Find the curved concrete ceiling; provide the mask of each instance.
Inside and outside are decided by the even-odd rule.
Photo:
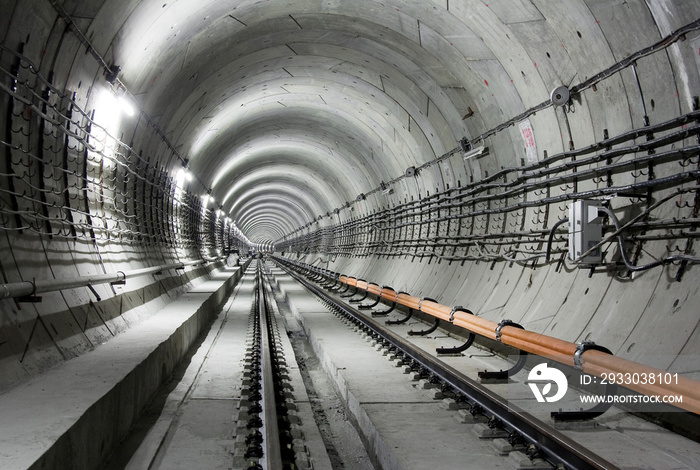
[[[202,183],[232,218],[246,225],[255,215],[255,236],[271,240],[284,231],[304,225],[403,174],[406,168],[428,162],[455,148],[462,137],[472,138],[548,99],[550,91],[559,85],[579,82],[682,25],[700,14],[700,7],[693,2],[625,3],[592,1],[456,0],[374,2],[367,0],[247,1],[227,2],[222,0],[99,2],[66,3],[67,13],[75,18],[92,18],[85,34],[96,48],[122,67],[120,79],[185,158]],[[578,134],[602,135],[601,129],[627,129],[638,105],[632,101],[608,103],[606,113],[599,108],[605,97],[586,97],[568,123],[550,107],[531,118],[538,147],[553,153],[567,147],[566,126],[576,126]],[[517,128],[495,135],[489,143],[492,157],[476,164],[485,172],[519,164],[525,153]],[[436,164],[421,172],[420,181],[404,187],[401,196],[421,196],[420,192],[451,183]],[[687,80],[677,93],[681,109],[690,104],[692,84]],[[606,81],[607,90],[625,89],[619,76]],[[360,210],[371,211],[379,204],[372,200]],[[149,139],[143,131],[134,138]],[[260,197],[262,187],[270,197]]]

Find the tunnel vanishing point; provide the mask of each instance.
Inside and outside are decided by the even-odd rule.
[[[686,406],[662,420],[670,430],[700,414],[700,306],[700,213],[700,2],[693,0],[111,0],[0,0],[0,418],[0,468],[99,468],[134,426],[142,412],[233,292],[256,265],[302,271],[338,291],[343,284],[430,324],[440,318],[442,331],[462,338],[475,331],[478,346],[498,353],[565,354],[568,366],[581,369],[581,357],[613,356],[620,369],[582,370],[597,376],[606,371],[674,374],[685,380]],[[132,342],[118,342],[188,295],[189,316],[165,335],[158,324]],[[114,389],[106,376],[142,348],[149,361],[124,372]],[[66,373],[71,364],[85,372]]]

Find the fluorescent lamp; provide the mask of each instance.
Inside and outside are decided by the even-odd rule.
[[[464,153],[463,157],[465,161],[466,160],[480,155],[486,151],[487,147],[482,146],[480,147],[474,148]]]

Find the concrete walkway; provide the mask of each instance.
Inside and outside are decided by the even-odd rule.
[[[158,416],[133,455],[123,467],[127,469],[190,469],[194,468],[227,469],[231,467],[235,428],[234,418],[240,399],[245,348],[248,321],[254,289],[254,270],[251,266],[243,276],[236,289],[211,327],[205,339],[191,358],[183,374],[167,396],[163,408],[157,411]],[[118,460],[124,456],[114,455]]]
[[[50,468],[92,469],[100,465],[129,431],[143,408],[155,392],[168,377],[207,323],[229,295],[240,277],[240,268],[224,268],[211,274],[210,278],[167,305],[148,319],[90,352],[69,361],[0,396],[0,469]]]
[[[133,433],[116,452],[106,470],[127,469],[171,470],[192,469],[222,470],[248,468],[249,462],[242,457],[246,449],[244,440],[248,432],[245,418],[238,419],[245,379],[250,314],[255,292],[255,266],[251,264],[206,336],[176,373],[178,377],[161,392],[164,396],[150,405]],[[307,458],[316,470],[328,470],[332,468],[313,418],[307,394],[292,353],[292,348],[286,335],[281,334],[280,350],[284,351],[291,385],[290,394],[294,402],[303,442],[308,452]],[[282,327],[282,320],[275,308],[273,313]]]

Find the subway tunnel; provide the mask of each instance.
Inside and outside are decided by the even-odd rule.
[[[342,0],[124,0],[0,0],[0,269],[0,468],[700,468],[700,325],[698,228],[700,217],[700,3],[693,0]],[[262,457],[250,450],[243,416],[250,416],[251,346],[264,328],[276,333],[287,359],[269,367],[289,370],[289,393],[298,403],[283,411],[282,464],[273,462],[269,436],[260,430]],[[585,405],[538,403],[533,374],[538,361],[563,371],[570,393],[614,394],[628,399],[584,417]],[[630,398],[682,394],[683,403],[634,407]],[[553,431],[546,439],[536,437],[533,415]],[[273,392],[262,384],[261,416],[276,406],[263,403]],[[435,347],[465,344],[470,348],[437,355]],[[505,378],[476,374],[488,368],[506,371]],[[604,383],[613,388],[591,392],[584,382]],[[268,310],[269,320],[253,320],[256,309]],[[500,396],[481,403],[473,394]]]

